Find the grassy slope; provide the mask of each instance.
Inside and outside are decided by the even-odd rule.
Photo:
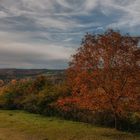
[[[133,134],[121,132],[114,130],[115,129],[104,128],[93,126],[83,123],[73,122],[71,121],[61,120],[57,118],[44,117],[39,115],[27,113],[22,111],[4,111],[0,110],[0,140],[140,140],[140,134],[135,135]]]

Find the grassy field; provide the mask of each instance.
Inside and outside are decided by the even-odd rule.
[[[140,140],[140,134],[134,134],[122,132],[117,131],[113,129],[97,127],[98,126],[92,126],[88,124],[70,121],[62,120],[57,118],[49,117],[44,117],[39,115],[27,113],[22,111],[6,111],[0,110],[0,140]]]

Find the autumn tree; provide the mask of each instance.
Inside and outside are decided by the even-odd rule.
[[[0,87],[4,86],[4,81],[2,80],[0,80]]]
[[[68,81],[69,85],[72,90],[72,96],[68,99],[62,99],[58,101],[61,105],[63,105],[68,102],[75,101],[74,103],[78,106],[82,108],[88,108],[89,110],[100,111],[109,111],[114,118],[115,126],[113,127],[118,128],[118,120],[129,112],[138,111],[140,107],[138,99],[139,95],[139,89],[138,91],[139,84],[140,72],[139,50],[138,44],[139,42],[138,38],[135,38],[128,35],[123,35],[119,32],[111,30],[107,30],[104,34],[87,34],[83,40],[80,48],[78,49],[76,54],[72,56],[72,60],[67,71]]]
[[[30,90],[31,90],[31,92],[37,93],[43,89],[46,84],[47,81],[46,76],[42,75],[38,75],[40,76],[37,76],[33,82]]]

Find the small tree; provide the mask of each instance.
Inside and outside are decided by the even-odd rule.
[[[72,60],[69,67],[67,71],[68,82],[71,87],[72,91],[72,98],[80,98],[76,104],[80,107],[87,108],[91,110],[105,111],[109,111],[114,116],[115,128],[119,127],[117,123],[120,118],[130,112],[138,110],[140,107],[138,99],[139,95],[138,85],[140,73],[140,63],[138,55],[139,50],[138,43],[139,42],[137,38],[130,37],[129,35],[122,35],[118,32],[111,30],[109,30],[103,34],[95,35],[87,34],[83,40],[81,47],[78,49],[76,54],[72,56]],[[66,101],[68,100],[63,100]]]

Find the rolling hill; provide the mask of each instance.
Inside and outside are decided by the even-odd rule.
[[[58,70],[42,69],[0,69],[0,79],[6,81],[8,81],[12,79],[19,79],[31,77],[31,78],[35,77],[39,75],[56,75],[63,74],[64,70]]]

